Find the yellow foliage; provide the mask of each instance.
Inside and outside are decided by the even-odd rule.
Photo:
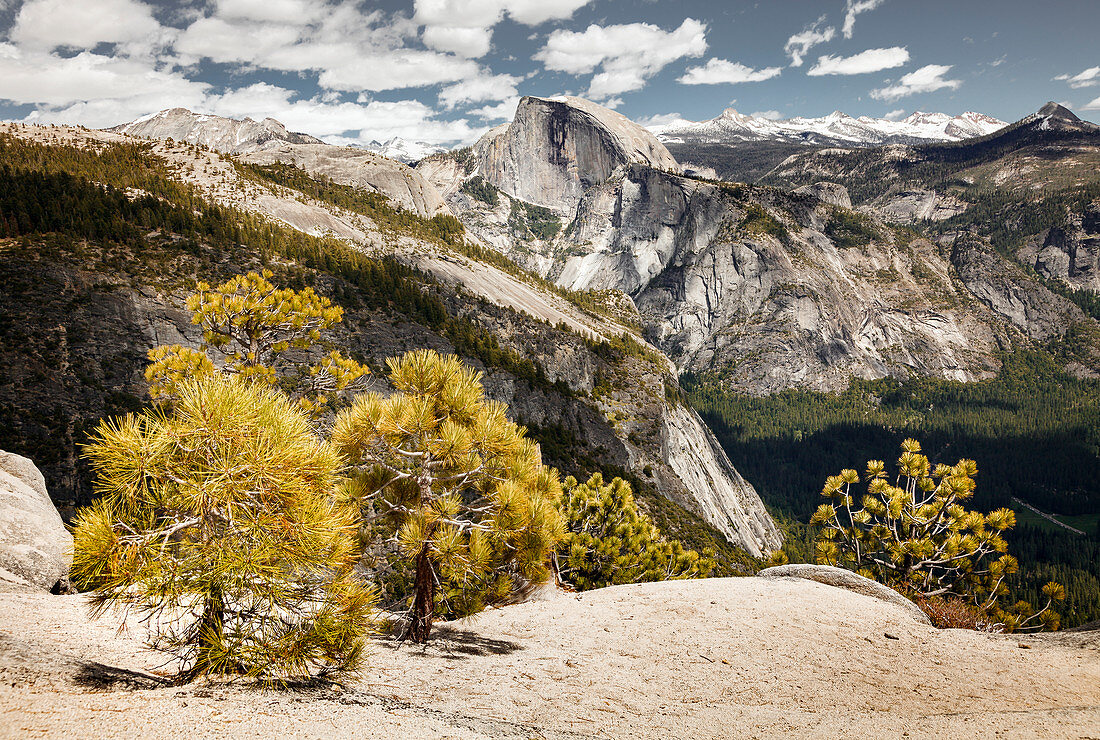
[[[288,383],[293,365],[282,358],[289,349],[308,350],[321,339],[321,330],[329,330],[342,320],[343,310],[307,287],[299,291],[278,288],[268,281],[273,274],[265,269],[262,274],[251,272],[231,279],[215,287],[199,282],[197,292],[187,299],[187,308],[193,312],[191,322],[203,328],[202,352],[176,345],[156,347],[148,353],[151,364],[145,374],[153,401],[171,401],[176,395],[179,384],[189,378],[214,373],[215,365],[207,353],[214,352],[224,373],[239,375],[262,385],[274,386]],[[369,369],[334,350],[324,355],[319,362],[307,367],[304,378],[297,379],[293,392],[302,410],[312,417],[317,417],[330,407],[338,394],[360,389]]]
[[[859,508],[854,508],[851,486],[860,481],[854,470],[843,470],[840,475],[828,477],[821,493],[831,502],[820,506],[810,521],[821,528],[816,545],[817,561],[861,572],[912,597],[924,599],[962,598],[1007,630],[1057,626],[1058,616],[1050,607],[1065,596],[1057,583],[1045,592],[1049,603],[1030,615],[1030,607],[1018,605],[1007,612],[998,606],[998,598],[1008,590],[1004,580],[1018,570],[1016,559],[1006,554],[1007,542],[1001,534],[1015,525],[1016,517],[1012,510],[1001,508],[987,515],[965,509],[959,502],[972,498],[976,487],[977,464],[966,458],[951,466],[940,464],[933,468],[916,440],[905,439],[899,459],[897,485],[888,484],[882,461],[867,462],[868,486]]]

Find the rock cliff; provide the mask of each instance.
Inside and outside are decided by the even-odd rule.
[[[819,194],[786,194],[770,189],[699,182],[635,165],[585,195],[569,233],[570,253],[557,278],[571,288],[617,288],[632,294],[650,338],[684,370],[726,373],[735,388],[761,394],[799,385],[828,390],[844,388],[850,377],[925,374],[960,380],[975,380],[995,369],[994,353],[1007,334],[1002,322],[981,307],[955,277],[953,267],[930,242],[895,232],[869,218],[819,200]],[[861,230],[858,245],[844,240],[852,228]],[[843,197],[833,189],[828,198]]]
[[[774,522],[759,505],[759,498],[755,490],[737,471],[695,411],[683,406],[675,405],[666,410],[662,422],[662,444],[666,463],[685,485],[688,492],[699,492],[685,502],[700,512],[703,518],[724,534],[730,541],[742,543],[753,555],[759,556],[782,545],[783,539]]]
[[[509,195],[534,204],[567,212],[572,210],[586,190],[605,181],[617,167],[630,163],[641,163],[659,169],[680,171],[677,162],[651,133],[620,114],[582,99],[573,97],[547,98],[524,97],[520,102],[513,121],[490,131],[474,146],[478,172],[489,182]]]
[[[1034,269],[1046,277],[1059,280],[1076,289],[1081,289],[1100,292],[1100,200],[1091,203],[1080,213],[1070,214],[1065,225],[1050,229],[1040,249],[1034,256]]]
[[[1070,325],[1087,320],[1085,314],[1076,305],[1035,282],[1023,269],[972,238],[963,237],[954,241],[951,247],[950,259],[964,285],[978,300],[1032,339],[1046,341],[1062,336]]]

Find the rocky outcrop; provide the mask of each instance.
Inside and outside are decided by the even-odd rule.
[[[920,189],[911,189],[891,194],[874,202],[873,207],[885,220],[901,223],[910,223],[924,221],[943,221],[964,212],[969,205],[952,196],[945,195],[934,190]]]
[[[72,561],[72,537],[66,529],[47,491],[44,477],[31,460],[8,452],[0,451],[0,585],[32,587],[45,590],[51,589],[62,579],[67,577]]]
[[[240,154],[240,160],[264,165],[279,162],[291,164],[317,177],[322,177],[338,183],[381,193],[394,205],[427,218],[443,213],[450,213],[440,193],[417,171],[403,164],[366,150],[322,144],[304,144],[278,143]]]
[[[726,210],[718,187],[675,176],[642,165],[631,165],[609,182],[587,191],[579,206],[568,237],[570,248],[557,276],[557,282],[573,289],[617,289],[632,295],[644,288],[663,271],[677,253],[702,251],[718,231]]]
[[[836,183],[821,181],[795,189],[795,193],[811,196],[825,203],[851,209],[852,203],[848,192],[845,187]]]
[[[693,508],[731,541],[741,546],[753,555],[759,557],[782,546],[783,538],[774,521],[766,512],[757,492],[735,469],[713,435],[705,426],[697,413],[686,407],[675,404],[668,408],[663,421],[662,443],[665,460],[693,495]]]
[[[585,100],[571,97],[549,98],[524,97],[520,102],[513,121],[486,133],[474,148],[479,173],[492,184],[512,196],[528,202],[566,212],[572,211],[586,190],[607,180],[616,169],[624,164],[637,163],[664,170],[680,171],[677,162],[651,133],[620,114]]]
[[[810,564],[790,564],[764,569],[757,573],[758,577],[774,579],[779,578],[794,578],[808,580],[848,590],[899,606],[907,612],[912,619],[924,624],[931,625],[929,617],[914,603],[893,589],[849,570],[831,566]]]
[[[1034,281],[1017,265],[1008,261],[986,246],[970,238],[964,237],[955,242],[951,248],[951,261],[966,288],[994,313],[1006,319],[1027,336],[1035,340],[1045,341],[1062,336],[1070,326],[1086,318],[1079,307]]]
[[[168,139],[195,144],[226,153],[235,154],[256,150],[272,143],[313,144],[323,143],[318,139],[305,134],[288,131],[283,124],[270,117],[258,122],[250,118],[236,119],[207,114],[199,114],[183,108],[174,108],[161,111],[109,129],[113,132],[145,138]]]
[[[1059,280],[1076,289],[1100,291],[1100,201],[1094,201],[1081,213],[1071,215],[1067,225],[1050,229],[1040,249],[1033,259],[1036,271],[1048,278]]]

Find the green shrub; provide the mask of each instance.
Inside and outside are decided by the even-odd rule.
[[[365,633],[370,627],[375,594],[352,576],[358,554],[356,511],[335,497],[341,460],[333,448],[313,435],[308,418],[279,392],[241,378],[212,375],[181,383],[171,413],[147,412],[100,424],[85,452],[95,472],[99,501],[77,514],[74,530],[73,581],[92,590],[91,601],[97,614],[114,605],[135,609],[149,622],[151,647],[177,656],[188,679],[210,673],[241,673],[256,677],[281,677],[352,671],[360,664]]]
[[[613,585],[664,580],[707,577],[715,567],[713,553],[706,551],[701,555],[693,550],[685,550],[680,542],[666,540],[646,515],[637,508],[630,485],[618,476],[607,484],[598,472],[584,484],[571,477],[565,481],[561,506],[567,533],[558,550],[558,562],[561,578],[579,589],[586,590]]]

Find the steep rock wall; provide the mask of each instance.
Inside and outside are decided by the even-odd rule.
[[[753,555],[760,556],[781,546],[783,539],[774,522],[763,508],[758,493],[737,471],[696,412],[680,405],[671,405],[663,419],[662,445],[667,463],[689,490],[695,494],[694,506],[705,519],[734,542],[738,542]]]
[[[1048,278],[1061,280],[1073,288],[1100,292],[1100,201],[1091,203],[1082,213],[1071,215],[1067,226],[1051,228],[1039,251],[1034,257],[1034,268],[1041,274]]]
[[[513,121],[486,134],[474,147],[479,171],[488,181],[508,194],[528,202],[562,211],[571,211],[587,189],[605,181],[618,166],[633,162],[644,163],[656,168],[678,171],[680,167],[665,148],[652,134],[619,114],[578,98],[558,98],[548,99],[525,97],[520,102]]]
[[[953,278],[951,264],[926,240],[903,242],[884,228],[874,227],[875,238],[857,247],[839,248],[827,234],[829,221],[847,210],[809,195],[785,194],[771,189],[704,183],[633,165],[585,195],[569,233],[572,256],[566,260],[557,279],[569,287],[619,288],[632,294],[647,328],[647,336],[682,368],[700,371],[731,371],[734,386],[752,392],[772,392],[796,385],[832,390],[846,387],[849,377],[925,374],[970,381],[992,372],[1002,329],[988,325],[989,316]]]

